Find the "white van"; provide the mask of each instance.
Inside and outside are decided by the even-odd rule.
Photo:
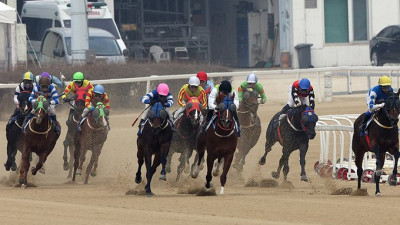
[[[40,49],[40,53],[39,58],[42,63],[65,63],[70,64],[72,63],[71,40],[72,28],[51,28],[47,30],[46,29]],[[109,63],[124,63],[126,62],[124,54],[126,54],[127,49],[121,51],[115,38],[112,34],[104,30],[95,28],[89,28],[89,52],[93,54],[93,61],[103,61]]]
[[[41,41],[46,30],[53,27],[71,27],[70,4],[71,0],[47,0],[45,1],[27,1],[23,6],[21,15],[23,24],[26,24],[27,34],[32,44],[34,51],[38,54],[40,50]],[[112,34],[116,39],[121,51],[127,48],[121,37],[111,13],[109,9],[107,8],[106,3],[100,3],[88,2],[88,26],[105,30]],[[32,49],[28,41],[28,53],[33,54]]]

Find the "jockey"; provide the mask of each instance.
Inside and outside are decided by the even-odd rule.
[[[393,90],[391,86],[392,82],[389,76],[382,76],[379,80],[378,85],[370,89],[368,93],[367,92],[366,101],[368,106],[368,110],[366,111],[364,119],[359,129],[360,129],[360,136],[365,136],[367,133],[367,122],[375,112],[384,107],[385,103],[384,102],[390,93],[393,93]]]
[[[75,94],[78,90],[83,90],[89,93],[93,88],[92,84],[87,80],[84,78],[84,74],[81,72],[75,72],[73,76],[73,80],[65,89],[62,98],[65,102],[70,100],[68,99],[67,98],[68,94],[72,92],[73,93]],[[68,117],[68,120],[71,120],[72,117],[70,116],[72,115],[74,111],[73,107],[71,107]]]
[[[50,76],[50,83],[53,84],[57,85],[58,87],[65,88],[66,84],[65,83],[65,79],[64,75],[61,74],[61,81],[58,77],[51,75],[47,72],[44,72],[40,75],[38,75],[34,77],[34,83],[37,83],[39,80],[41,75],[42,75],[46,74]]]
[[[266,101],[266,96],[263,88],[261,84],[259,82],[258,84],[258,79],[256,75],[253,73],[252,73],[247,76],[246,81],[243,82],[238,89],[238,92],[239,102],[241,102],[243,97],[243,89],[250,88],[251,88],[261,96],[261,104],[264,104]]]
[[[313,88],[310,82],[306,77],[302,79],[294,82],[289,88],[289,94],[287,104],[283,107],[281,111],[281,115],[279,116],[279,120],[281,120],[286,114],[291,107],[298,107],[302,105],[309,105],[313,110],[315,107],[315,100],[314,102],[315,97],[314,93]]]
[[[49,75],[41,75],[39,82],[33,89],[33,90],[29,99],[29,101],[33,103],[36,102],[36,98],[38,95],[42,95],[46,97],[46,98],[50,103],[50,105],[48,109],[48,114],[51,120],[53,121],[52,126],[55,126],[55,132],[60,133],[62,128],[58,125],[56,116],[55,111],[55,105],[59,103],[57,90],[56,89],[51,83],[50,85],[50,79],[51,79]],[[24,123],[22,127],[24,133],[25,133],[25,129],[30,119],[33,118],[35,109],[32,109],[31,113],[25,118]]]
[[[230,82],[226,80],[224,80],[219,84],[215,85],[209,96],[208,103],[208,111],[206,121],[202,129],[202,132],[205,133],[209,123],[215,112],[217,105],[222,101],[224,97],[234,97],[233,101],[234,105],[233,108],[231,104],[231,107],[232,113],[235,120],[237,124],[237,134],[239,138],[240,136],[240,127],[239,120],[237,116],[237,110],[239,107],[239,100],[237,95],[235,91],[232,87]]]
[[[165,110],[168,114],[168,119],[173,131],[174,131],[173,118],[169,110],[169,109],[173,104],[173,97],[172,95],[169,91],[169,89],[168,85],[164,83],[160,83],[156,89],[151,92],[148,93],[141,98],[141,102],[145,104],[149,104],[152,102],[161,102],[164,104]],[[150,107],[147,107],[145,111],[143,113],[141,120],[139,124],[138,136],[140,136],[141,135],[143,123],[147,120],[148,114]]]
[[[109,98],[103,86],[101,85],[96,85],[93,89],[89,90],[88,94],[86,95],[85,102],[85,108],[81,116],[82,118],[80,122],[79,121],[79,125],[83,122],[89,112],[94,110],[97,102],[101,102],[105,105],[106,109],[110,110],[110,103]],[[110,129],[108,119],[107,121],[108,125],[107,126],[108,130]],[[78,130],[80,130],[80,126],[78,126]]]
[[[208,97],[208,96],[211,92],[214,87],[214,85],[207,77],[207,73],[203,71],[201,71],[197,73],[197,77],[200,81],[200,85],[203,89]]]
[[[186,100],[187,96],[192,97],[197,97],[202,104],[202,108],[205,109],[207,106],[207,101],[206,94],[203,89],[200,85],[200,81],[198,77],[193,76],[189,78],[189,80],[188,84],[183,85],[178,95],[178,99],[177,101],[180,107],[174,114],[174,119],[175,121],[179,119],[182,116],[185,109],[187,98]],[[202,120],[202,116],[200,113],[200,123]]]
[[[6,126],[7,127],[17,120],[19,116],[19,102],[18,97],[21,92],[27,91],[30,93],[31,93],[35,84],[33,81],[33,74],[29,71],[22,75],[22,82],[16,87],[14,97],[14,103],[16,104],[16,108],[10,118]]]

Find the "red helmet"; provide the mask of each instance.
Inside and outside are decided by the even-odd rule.
[[[201,71],[197,73],[197,77],[198,77],[200,81],[207,81],[207,76],[206,72],[202,71]]]

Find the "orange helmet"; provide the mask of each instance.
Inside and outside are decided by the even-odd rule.
[[[202,71],[201,71],[197,73],[197,77],[198,77],[200,81],[207,81],[207,76],[206,72]]]

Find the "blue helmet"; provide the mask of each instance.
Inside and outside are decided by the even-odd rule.
[[[309,80],[306,78],[304,78],[300,80],[299,85],[300,89],[304,90],[303,89],[309,90],[307,89],[309,89],[311,85]]]
[[[104,94],[104,90],[105,90],[103,86],[101,85],[96,85],[93,90],[94,93],[100,94]]]
[[[246,79],[247,83],[256,83],[258,82],[258,78],[257,77],[254,73],[250,73],[247,77]]]

